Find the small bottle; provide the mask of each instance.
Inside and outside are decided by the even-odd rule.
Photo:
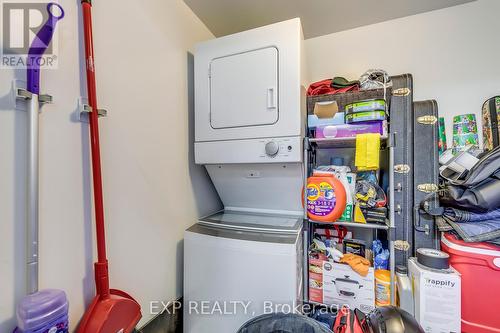
[[[374,274],[375,276],[375,305],[378,307],[391,305],[391,274],[389,270],[381,269],[376,269]]]
[[[414,304],[412,288],[411,282],[408,275],[407,267],[402,265],[396,265],[396,302],[397,306],[404,310],[414,316]]]

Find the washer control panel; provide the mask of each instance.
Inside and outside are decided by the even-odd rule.
[[[269,139],[264,139],[260,140],[262,147],[262,153],[260,157],[264,159],[276,159],[287,158],[294,155],[301,154],[300,140],[296,140],[295,138],[273,138]]]
[[[238,140],[205,142],[195,142],[195,160],[197,164],[252,163],[294,163],[303,161],[303,138],[299,136],[295,137],[279,137]]]

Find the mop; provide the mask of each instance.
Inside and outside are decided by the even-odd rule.
[[[51,42],[57,22],[64,17],[64,12],[61,6],[55,3],[48,3],[47,8],[49,18],[36,35],[30,47],[27,59],[27,90],[18,90],[18,95],[27,101],[28,136],[27,211],[27,289],[28,295],[21,300],[16,309],[17,327],[14,332],[19,333],[30,333],[49,332],[68,333],[68,302],[64,291],[53,289],[38,290],[38,276],[39,270],[38,259],[38,239],[39,221],[38,216],[39,193],[38,186],[39,168],[38,137],[40,104],[45,101],[44,95],[40,95],[40,65],[42,57]]]
[[[91,11],[92,7],[91,0],[81,0],[82,8],[84,29],[86,68],[88,98],[91,111],[89,115],[93,181],[98,260],[94,266],[96,289],[96,295],[81,321],[77,333],[128,333],[132,331],[141,317],[140,306],[132,297],[123,291],[109,288],[108,262],[106,256],[103,198],[98,123],[98,112],[96,90],[93,43],[92,20]]]

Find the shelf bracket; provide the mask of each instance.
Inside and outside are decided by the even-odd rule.
[[[396,238],[396,228],[394,227],[389,227],[388,232],[389,241],[390,240],[395,240]]]
[[[308,136],[304,137],[304,149],[306,149],[308,151],[312,150],[311,149],[311,145],[308,137],[306,137]]]
[[[395,133],[389,133],[389,135],[387,139],[387,147],[396,147],[396,137]]]

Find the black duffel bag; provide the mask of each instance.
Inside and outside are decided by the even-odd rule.
[[[445,180],[439,192],[439,199],[441,206],[448,207],[452,207],[478,213],[482,213],[500,208],[500,146],[484,154],[472,169],[467,174],[463,179],[449,180]]]

